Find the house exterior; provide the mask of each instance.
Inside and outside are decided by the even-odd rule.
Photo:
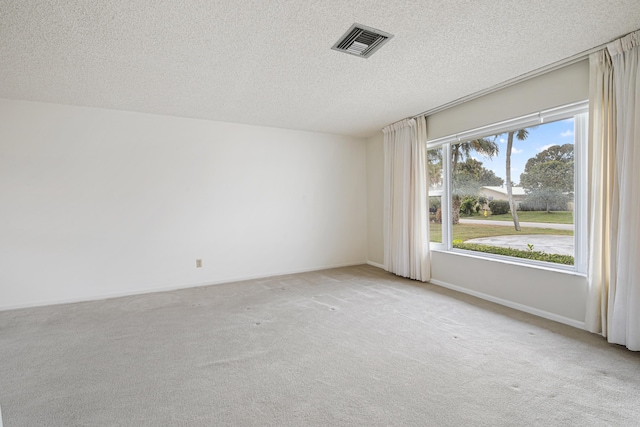
[[[480,194],[488,199],[488,201],[497,200],[503,200],[508,201],[507,191],[506,186],[485,186],[481,187]],[[523,187],[514,186],[512,189],[512,195],[517,209],[525,197],[525,192]]]

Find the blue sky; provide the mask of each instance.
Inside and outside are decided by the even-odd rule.
[[[524,141],[520,141],[515,138],[513,143],[511,163],[512,171],[512,181],[518,184],[520,180],[520,174],[524,172],[525,165],[528,159],[549,147],[555,145],[561,145],[574,142],[574,118],[542,124],[535,127],[528,128],[529,132],[528,138]],[[499,136],[497,140],[500,150],[499,155],[490,160],[476,153],[472,153],[472,157],[477,160],[482,162],[484,167],[493,171],[498,176],[505,179],[505,169],[507,138],[506,133]]]

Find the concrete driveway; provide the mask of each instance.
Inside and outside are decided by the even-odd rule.
[[[574,245],[574,236],[536,235],[510,235],[508,236],[499,236],[473,239],[465,241],[465,243],[471,243],[524,250],[529,250],[528,244],[533,245],[533,251],[575,256]],[[573,230],[575,225],[571,224],[538,223],[534,222],[520,222],[521,227],[527,227],[542,228],[562,230]],[[489,225],[513,227],[512,221],[504,221],[460,218],[460,223],[469,224]]]
[[[575,225],[571,224],[562,224],[548,223],[526,222],[520,222],[521,227],[547,228],[551,229],[566,230],[573,230]],[[465,224],[493,225],[498,226],[504,226],[513,227],[513,222],[509,221],[488,220],[476,219],[470,219],[460,218],[460,223]]]

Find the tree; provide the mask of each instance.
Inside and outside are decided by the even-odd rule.
[[[457,164],[457,173],[459,176],[463,175],[467,175],[476,181],[481,186],[501,186],[504,184],[504,180],[496,175],[493,171],[485,168],[482,162],[472,158],[467,158],[465,162]]]
[[[528,130],[524,129],[508,132],[506,159],[506,179],[507,183],[506,186],[508,199],[515,230],[520,231],[521,230],[512,192],[511,167],[511,156],[514,134],[518,140],[523,141],[528,137]]]
[[[500,186],[504,185],[504,180],[496,175],[495,175],[494,171],[487,169],[483,167],[481,177],[480,175],[479,181],[482,186]]]
[[[442,149],[433,149],[427,151],[430,187],[438,187],[442,182]]]
[[[525,169],[532,167],[535,163],[543,163],[548,161],[555,160],[567,163],[568,162],[574,162],[574,144],[568,143],[561,146],[555,145],[549,147],[528,160],[526,164]]]
[[[525,166],[525,171],[521,174],[520,181],[527,194],[527,203],[544,206],[548,214],[554,206],[564,205],[570,199],[574,189],[574,161],[573,144],[566,144],[562,146],[552,146],[530,159]]]
[[[464,160],[471,157],[471,152],[476,152],[481,155],[490,159],[499,153],[499,149],[498,145],[495,141],[495,135],[493,139],[487,138],[476,139],[452,145],[452,175],[456,172],[458,163],[460,160]]]
[[[473,158],[468,158],[463,162],[457,163],[457,170],[454,178],[454,182],[456,190],[456,196],[458,196],[460,201],[460,214],[470,215],[479,211],[482,204],[478,196],[482,186],[501,186],[505,182],[501,177],[496,176],[494,172],[484,167],[483,163]]]
[[[550,213],[552,209],[558,209],[565,210],[568,202],[570,201],[570,196],[558,190],[550,188],[540,188],[530,192],[527,196],[525,203],[527,208],[532,208],[536,210],[544,209],[548,213]]]
[[[495,137],[491,138],[484,138],[463,142],[458,144],[452,145],[452,163],[451,167],[452,185],[452,224],[459,224],[459,218],[461,202],[464,196],[475,195],[478,193],[480,185],[472,180],[467,174],[457,172],[460,161],[465,161],[470,158],[472,152],[476,152],[481,155],[490,159],[499,153],[499,149],[498,145],[495,141]]]

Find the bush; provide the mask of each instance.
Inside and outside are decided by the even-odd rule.
[[[434,215],[441,206],[441,201],[440,197],[429,197],[429,212]]]
[[[574,265],[574,257],[569,255],[551,254],[545,252],[541,252],[529,250],[526,251],[508,248],[468,243],[464,243],[453,240],[453,246],[454,248],[501,255],[535,260],[567,265]]]
[[[473,197],[467,197],[462,200],[460,208],[460,214],[471,216],[474,213],[478,213],[481,208],[477,198]]]
[[[523,211],[546,211],[547,207],[545,203],[533,203],[524,201],[519,204],[518,210]],[[549,211],[565,211],[569,210],[567,201],[562,203],[550,204],[549,207]]]
[[[489,208],[491,211],[492,215],[497,215],[506,214],[510,212],[509,203],[508,201],[502,200],[494,200],[489,202]]]
[[[524,202],[521,202],[518,206],[517,210],[520,211],[539,211],[542,209],[536,209],[537,206],[531,205]]]
[[[551,188],[540,188],[529,191],[519,210],[552,211],[563,211],[568,210],[568,204],[571,199],[571,195],[562,193],[558,190],[555,190]]]

